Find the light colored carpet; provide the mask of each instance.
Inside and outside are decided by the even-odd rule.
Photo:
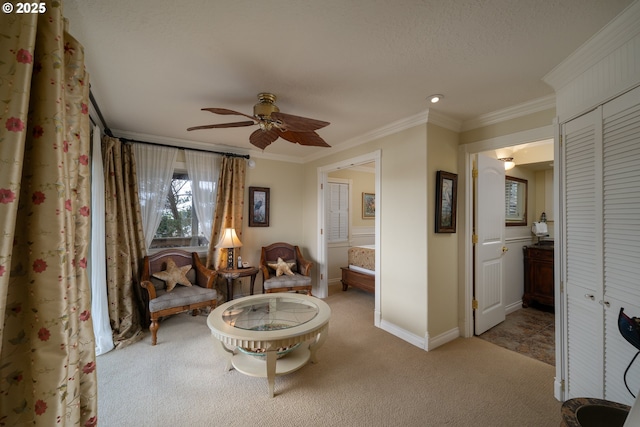
[[[120,426],[283,426],[559,426],[561,419],[561,403],[553,398],[554,368],[547,364],[496,346],[477,338],[458,339],[428,353],[373,326],[373,296],[355,289],[344,292],[335,292],[326,299],[332,310],[329,335],[323,347],[318,350],[318,364],[310,364],[291,374],[276,378],[274,398],[269,398],[266,379],[246,376],[234,370],[224,371],[224,363],[215,351],[205,316],[176,315],[162,322],[158,334],[158,346],[151,347],[149,334],[140,342],[98,357],[99,426],[103,427]]]

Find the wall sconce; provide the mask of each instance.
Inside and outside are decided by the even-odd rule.
[[[239,239],[234,228],[225,228],[224,232],[219,241],[216,247],[222,249],[227,249],[227,269],[234,269],[234,247],[242,247],[242,243]]]
[[[497,159],[503,161],[504,163],[505,170],[510,170],[514,168],[515,166],[515,162],[514,162],[512,157],[505,157],[507,158],[503,158]]]

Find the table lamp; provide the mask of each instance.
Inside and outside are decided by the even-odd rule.
[[[239,239],[234,228],[225,228],[223,233],[216,247],[222,249],[227,249],[227,269],[234,269],[234,247],[241,247],[242,243]]]

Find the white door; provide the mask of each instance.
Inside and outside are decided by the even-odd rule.
[[[505,212],[505,179],[504,162],[478,154],[477,159],[477,179],[475,209],[475,233],[477,237],[477,243],[475,247],[475,276],[474,297],[477,302],[477,308],[475,312],[475,334],[479,335],[505,320],[505,310],[503,298],[503,277],[502,258],[506,248],[504,244]]]

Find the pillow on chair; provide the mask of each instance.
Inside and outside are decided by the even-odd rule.
[[[291,269],[291,268],[295,266],[294,262],[289,263],[282,260],[282,258],[278,258],[277,263],[268,263],[268,266],[276,271],[276,278],[284,274],[292,276],[294,274]]]
[[[165,281],[166,285],[166,291],[171,292],[175,288],[176,284],[180,284],[186,286],[192,286],[192,284],[186,276],[186,274],[192,267],[191,265],[187,265],[180,267],[177,266],[173,260],[174,259],[168,258],[167,263],[166,270],[157,273],[153,273],[152,276],[159,279]]]

